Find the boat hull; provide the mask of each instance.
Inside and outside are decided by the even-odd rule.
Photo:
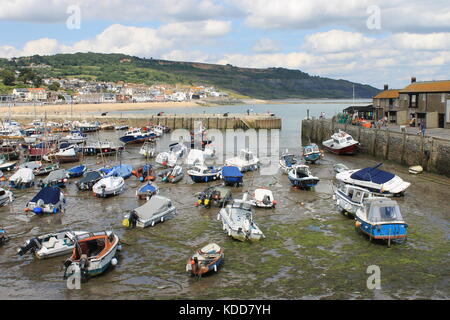
[[[290,177],[288,177],[291,183],[294,187],[304,188],[307,189],[315,187],[318,184],[319,180],[319,179],[312,178],[304,179],[294,179]]]
[[[352,155],[356,154],[357,150],[357,144],[349,146],[342,148],[334,148],[324,145],[323,145],[326,150],[335,154],[340,155]]]
[[[407,224],[405,223],[382,224],[376,225],[371,224],[358,218],[357,217],[357,222],[359,222],[359,230],[368,236],[372,239],[382,240],[403,239],[407,239]]]
[[[220,179],[219,174],[214,174],[210,175],[202,176],[194,175],[190,175],[190,177],[194,183],[205,183],[218,180]]]

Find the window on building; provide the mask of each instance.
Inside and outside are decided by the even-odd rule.
[[[422,96],[423,101],[426,101],[426,94],[423,94],[423,98]]]
[[[441,102],[444,103],[446,102],[446,95],[444,92],[441,96]]]

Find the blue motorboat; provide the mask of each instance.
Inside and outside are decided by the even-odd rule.
[[[319,181],[319,178],[312,175],[307,165],[294,165],[290,171],[288,173],[288,177],[292,185],[295,187],[303,189],[309,189],[316,186]]]
[[[82,176],[86,171],[87,167],[84,165],[80,165],[73,167],[67,170],[67,177],[70,178],[76,178]]]
[[[138,143],[142,143],[149,139],[156,138],[156,134],[151,131],[143,132],[140,128],[138,129],[131,130],[125,133],[125,135],[119,138],[120,141],[126,144]]]
[[[56,213],[64,210],[66,206],[66,201],[64,195],[58,187],[44,187],[33,197],[31,201],[27,203],[25,210],[34,212],[37,216],[43,213]]]
[[[219,180],[220,178],[221,173],[221,169],[210,166],[210,167],[201,164],[197,165],[196,165],[191,169],[187,171],[188,174],[191,178],[194,183],[202,183],[214,181]]]
[[[292,169],[292,165],[293,167],[298,162],[294,154],[288,152],[290,151],[286,150],[281,156],[279,162],[280,167],[282,171],[286,174]]]
[[[137,195],[139,199],[149,199],[154,195],[158,193],[158,187],[150,182],[149,180],[147,183],[146,183],[142,186],[136,191],[136,195]]]
[[[406,239],[408,226],[403,219],[400,210],[400,208],[397,202],[388,198],[383,198],[378,197],[374,198],[370,198],[365,200],[362,207],[356,211],[355,218],[355,226],[362,232],[367,235],[372,239],[386,240],[390,243],[391,240],[402,239]]]
[[[243,179],[243,175],[237,166],[224,166],[222,169],[222,178],[224,181],[226,186],[227,185],[238,186],[242,185]]]
[[[124,179],[128,179],[132,174],[132,166],[124,164],[120,164],[120,165],[109,167],[101,168],[99,171],[103,173],[105,178],[108,177],[112,176],[121,177]]]
[[[313,164],[321,158],[322,154],[319,149],[319,148],[315,143],[308,145],[303,148],[303,157],[305,161]]]

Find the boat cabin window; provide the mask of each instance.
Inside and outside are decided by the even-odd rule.
[[[0,190],[0,196],[2,196],[6,194],[6,191],[4,190]]]
[[[308,154],[313,152],[312,148],[308,147],[309,148],[305,148],[305,153]]]
[[[348,138],[347,136],[347,141],[349,141],[353,140],[351,136],[349,136]]]
[[[341,143],[336,139],[333,139],[333,142],[337,144]]]
[[[365,194],[364,192],[360,191],[355,191],[353,195],[352,200],[355,202],[362,202],[363,198]]]
[[[391,205],[392,206],[372,206],[369,216],[369,220],[372,222],[380,222],[399,221],[403,221],[402,216],[400,212],[399,206],[395,206]]]

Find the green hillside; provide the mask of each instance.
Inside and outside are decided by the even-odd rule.
[[[271,68],[263,69],[241,68],[230,65],[219,65],[189,62],[180,62],[141,58],[120,54],[77,53],[75,54],[59,54],[51,56],[36,56],[16,58],[10,60],[0,59],[0,67],[14,69],[28,67],[32,64],[37,67],[32,69],[42,77],[74,77],[114,82],[121,81],[150,84],[162,83],[173,84],[200,85],[213,85],[217,88],[248,97],[265,99],[286,98],[352,98],[354,85],[356,98],[371,98],[380,91],[372,86],[354,83],[344,80],[337,80],[310,75],[301,71],[282,68]]]

